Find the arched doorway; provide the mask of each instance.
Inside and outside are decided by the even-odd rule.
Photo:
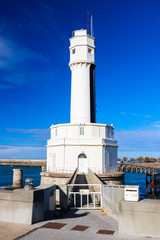
[[[87,156],[83,153],[81,153],[78,157],[78,172],[80,173],[84,172],[82,173],[87,173],[88,171],[88,165]]]

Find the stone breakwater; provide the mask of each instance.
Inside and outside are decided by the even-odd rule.
[[[0,166],[15,166],[30,167],[46,167],[46,160],[42,159],[35,159],[37,160],[31,159],[0,159]]]

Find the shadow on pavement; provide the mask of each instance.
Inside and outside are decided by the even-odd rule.
[[[87,216],[89,213],[88,211],[81,213],[76,214],[76,212],[79,210],[68,210],[68,212],[60,212],[60,214],[57,218],[56,216],[52,218],[54,219],[52,220],[56,219],[60,219],[73,218],[78,218]]]

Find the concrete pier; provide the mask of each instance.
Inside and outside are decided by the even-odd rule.
[[[98,174],[99,179],[101,179],[101,181],[105,184],[110,184],[119,185],[123,185],[124,183],[124,173],[122,172],[116,172],[112,173],[108,173],[102,174]]]
[[[42,159],[0,159],[0,166],[14,166],[29,167],[46,167],[46,160]]]
[[[147,174],[155,173],[160,170],[160,164],[158,163],[143,163],[133,162],[135,163],[129,162],[126,162],[122,163],[118,163],[118,170],[122,172],[126,172],[139,173],[146,173],[144,174],[149,173]]]

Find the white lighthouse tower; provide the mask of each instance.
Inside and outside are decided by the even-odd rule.
[[[67,124],[51,125],[51,138],[47,143],[47,172],[73,172],[77,167],[79,172],[87,172],[89,167],[94,173],[103,173],[112,168],[117,168],[117,141],[114,140],[114,129],[112,125],[100,124],[96,124],[95,95],[95,38],[87,34],[87,30],[80,30],[74,31],[73,37],[70,40],[70,61],[69,65],[71,70],[71,100],[70,123]]]
[[[70,123],[86,123],[95,122],[95,93],[94,88],[95,90],[94,74],[95,62],[94,58],[95,54],[95,44],[94,46],[95,39],[91,36],[87,35],[87,30],[83,30],[74,31],[74,36],[70,40],[70,63],[69,65],[72,72],[71,97],[71,118]]]

